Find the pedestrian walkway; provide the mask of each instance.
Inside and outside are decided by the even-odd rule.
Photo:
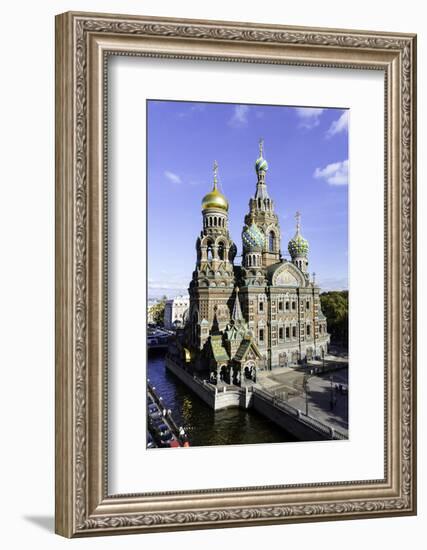
[[[310,416],[331,427],[347,435],[348,431],[348,391],[339,392],[339,383],[346,389],[348,382],[348,368],[341,368],[337,371],[310,375],[310,363],[306,368],[290,368],[284,367],[262,372],[257,381],[258,386],[304,412],[308,412]],[[307,393],[304,391],[306,382]]]

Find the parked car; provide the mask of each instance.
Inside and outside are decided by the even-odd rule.
[[[161,412],[156,404],[152,403],[153,404],[148,404],[148,405],[147,409],[149,418],[153,420],[162,417],[162,413]]]
[[[163,421],[162,423],[162,419],[156,419],[151,422],[152,429],[157,433],[160,435],[170,433],[170,429]]]

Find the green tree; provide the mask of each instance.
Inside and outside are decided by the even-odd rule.
[[[149,312],[151,315],[155,324],[159,326],[163,326],[164,324],[164,317],[165,305],[167,300],[167,296],[164,295],[160,300],[149,308]]]
[[[331,334],[331,343],[337,345],[342,346],[348,349],[348,291],[332,291],[330,292],[325,292],[320,295],[322,311],[326,317],[327,321],[328,332]]]

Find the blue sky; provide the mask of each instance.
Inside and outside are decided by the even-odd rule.
[[[283,255],[287,255],[287,243],[295,232],[295,211],[301,211],[302,234],[310,242],[309,270],[316,273],[316,280],[324,290],[348,289],[348,111],[343,109],[183,102],[150,100],[147,104],[148,116],[148,284],[149,299],[166,294],[169,298],[186,292],[196,261],[195,243],[202,227],[201,198],[212,188],[214,159],[219,163],[219,187],[229,201],[229,227],[231,235],[239,250],[236,264],[240,262],[242,228],[250,197],[254,195],[256,184],[255,161],[258,156],[258,143],[261,136],[264,141],[264,156],[269,164],[266,180],[270,196],[274,201],[281,229],[281,247]]]

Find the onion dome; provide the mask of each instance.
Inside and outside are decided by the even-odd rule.
[[[214,183],[212,191],[205,195],[202,200],[202,210],[205,210],[209,208],[214,208],[221,209],[228,212],[229,205],[227,200],[225,196],[218,190],[217,185],[218,182],[217,177],[217,173],[218,165],[215,160],[214,167]]]
[[[261,139],[259,143],[259,158],[256,160],[255,165],[255,169],[258,174],[261,170],[262,171],[266,172],[268,169],[268,165],[267,161],[263,158],[263,140]]]
[[[224,195],[215,187],[211,192],[204,196],[202,203],[202,209],[204,210],[210,208],[218,208],[223,210],[228,211],[228,206],[229,208],[228,202]]]
[[[297,212],[296,217],[297,221],[296,230],[295,236],[289,241],[288,246],[288,250],[292,258],[299,256],[307,256],[309,251],[309,244],[307,240],[301,235],[300,218],[301,217],[299,212]]]
[[[302,256],[307,256],[309,249],[309,245],[307,240],[300,235],[296,235],[293,239],[290,240],[288,246],[288,250],[291,256],[291,257]]]
[[[262,157],[260,157],[256,160],[255,165],[255,169],[257,173],[260,171],[267,171],[268,169],[268,164],[266,160]]]
[[[262,230],[253,222],[252,225],[248,227],[243,231],[242,238],[244,248],[248,251],[253,251],[263,249],[265,241],[265,236]]]

